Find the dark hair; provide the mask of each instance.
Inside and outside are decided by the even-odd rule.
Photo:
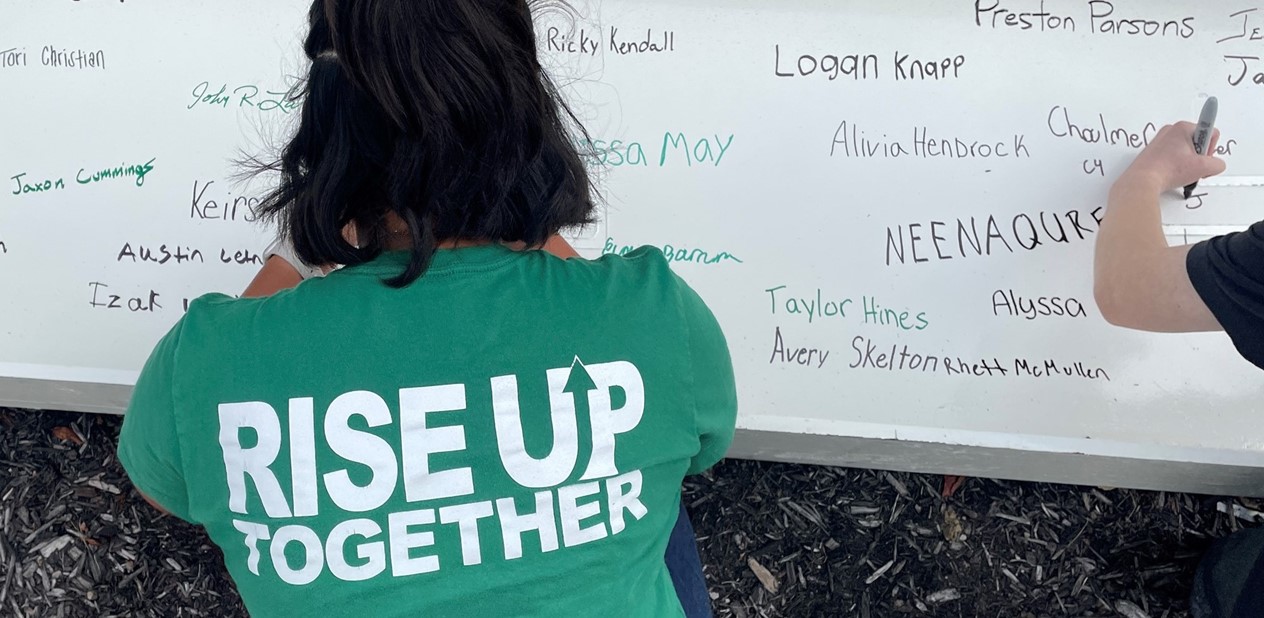
[[[393,212],[408,224],[412,242],[411,259],[402,273],[386,283],[401,288],[426,272],[439,241],[459,239],[539,245],[563,228],[591,223],[594,206],[587,170],[575,144],[591,143],[539,62],[531,7],[527,0],[314,0],[310,13],[311,29],[304,46],[311,72],[289,96],[303,101],[299,127],[277,161],[257,166],[256,171],[280,171],[280,185],[263,198],[258,212],[289,236],[300,259],[309,264],[360,264],[380,256],[389,237],[384,216]],[[357,225],[359,248],[344,240],[342,231],[349,222]],[[582,134],[582,140],[572,138],[571,128]]]

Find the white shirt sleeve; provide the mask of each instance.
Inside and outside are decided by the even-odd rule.
[[[280,235],[265,249],[264,256],[265,262],[273,256],[281,257],[296,270],[304,280],[323,276],[323,271],[318,267],[311,266],[304,263],[298,257],[291,243],[287,237]]]

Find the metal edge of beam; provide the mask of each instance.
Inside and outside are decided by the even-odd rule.
[[[1225,495],[1264,496],[1264,468],[1185,461],[1172,461],[1100,455],[958,445],[932,442],[744,429],[739,429],[728,455],[732,458],[778,462],[955,475],[999,479]],[[0,377],[0,406],[19,408],[111,414],[123,414],[130,397],[132,386]]]
[[[6,377],[0,377],[0,406],[16,408],[80,412],[121,415],[125,412],[133,387],[128,385],[72,382]]]
[[[1162,460],[985,447],[831,435],[819,435],[739,429],[728,454],[731,458],[921,473],[932,473],[996,479],[1160,491],[1175,491],[1200,494],[1245,496],[1264,496],[1264,468],[1198,462]]]

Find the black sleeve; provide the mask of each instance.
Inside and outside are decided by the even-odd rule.
[[[1260,222],[1245,231],[1214,238],[1195,245],[1188,254],[1186,266],[1191,282],[1202,299],[1229,335],[1244,358],[1264,369],[1264,222]]]

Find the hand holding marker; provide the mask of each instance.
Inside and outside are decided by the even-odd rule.
[[[1218,111],[1218,102],[1215,96],[1208,98],[1204,104],[1193,139],[1193,145],[1196,153],[1205,156],[1214,130],[1214,125]],[[1189,200],[1197,186],[1197,180],[1184,188],[1184,198]]]

